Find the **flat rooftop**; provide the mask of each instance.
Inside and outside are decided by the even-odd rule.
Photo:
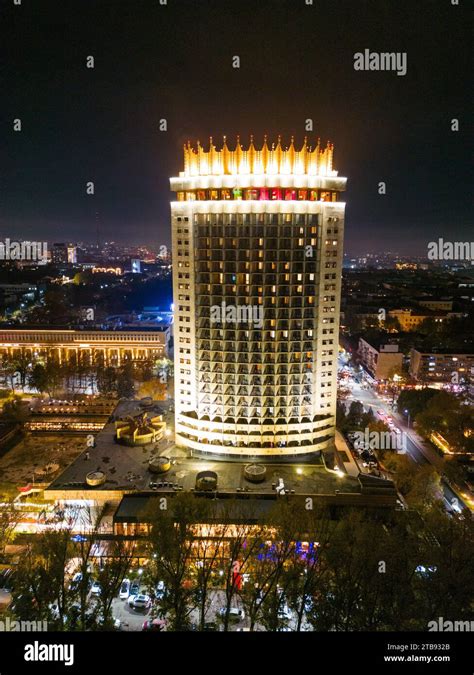
[[[104,428],[95,436],[96,446],[83,451],[49,486],[47,490],[74,491],[95,492],[108,491],[128,493],[133,492],[168,492],[175,489],[190,490],[195,488],[197,472],[210,469],[218,474],[218,493],[241,492],[259,494],[275,494],[274,484],[283,481],[285,489],[300,494],[316,494],[357,493],[361,491],[357,478],[327,470],[321,458],[317,457],[304,461],[273,463],[262,461],[267,469],[265,480],[257,484],[251,483],[244,478],[244,467],[252,461],[230,461],[192,457],[188,451],[178,447],[166,437],[155,443],[133,447],[117,443],[115,439],[115,419],[132,417],[146,411],[151,417],[162,414],[167,425],[172,429],[174,413],[167,411],[168,403],[155,402],[150,406],[144,401],[120,401]],[[172,463],[170,470],[164,474],[156,474],[149,471],[149,460],[160,456],[169,457]],[[95,471],[103,471],[107,479],[101,486],[89,487],[86,483],[86,474]],[[166,486],[152,489],[149,482],[167,482]]]

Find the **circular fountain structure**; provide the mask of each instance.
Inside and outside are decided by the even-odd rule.
[[[151,417],[146,411],[135,416],[126,418],[116,421],[116,439],[119,443],[131,446],[136,446],[145,445],[159,441],[163,436],[165,431],[166,425],[161,415]]]

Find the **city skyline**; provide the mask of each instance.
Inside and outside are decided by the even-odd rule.
[[[238,136],[247,144],[251,131],[257,137],[282,135],[284,145],[315,132],[337,143],[340,161],[351,178],[347,190],[349,226],[345,249],[352,255],[396,245],[402,254],[415,249],[421,256],[428,242],[448,234],[457,241],[469,238],[471,191],[466,145],[469,96],[461,81],[468,64],[467,22],[458,19],[467,10],[462,6],[431,7],[429,13],[414,12],[403,2],[391,10],[391,30],[385,3],[376,3],[370,10],[370,21],[360,23],[356,34],[350,23],[365,10],[347,3],[337,7],[263,1],[257,8],[246,1],[230,8],[235,31],[229,31],[226,16],[211,2],[204,20],[193,3],[156,5],[150,19],[147,9],[125,4],[122,14],[86,1],[78,12],[67,13],[54,1],[47,11],[31,8],[35,20],[23,25],[14,6],[4,10],[13,27],[6,40],[13,56],[4,71],[8,95],[2,112],[6,158],[0,214],[0,232],[3,237],[60,240],[65,226],[73,239],[133,241],[170,243],[168,175],[176,173],[176,155],[187,140]],[[399,77],[397,72],[362,72],[355,69],[354,55],[368,48],[399,51],[407,55],[406,74]],[[253,38],[248,24],[264,25],[270,37],[261,47]],[[48,44],[41,41],[43,22],[49,22]],[[94,181],[95,195],[86,195],[86,182]],[[109,27],[106,37],[95,26],[104,24]],[[21,131],[13,130],[14,120],[21,119]],[[307,40],[313,45],[310,51],[299,47]],[[147,45],[143,50],[131,49],[131,43]],[[386,194],[378,194],[380,181],[385,183]],[[376,28],[379,23],[384,25],[383,41]],[[453,37],[449,43],[442,39],[446,30]],[[93,69],[85,65],[90,55],[94,58]],[[237,119],[234,105],[243,100]],[[452,119],[458,120],[458,131],[452,131]],[[160,40],[152,39],[159,25]],[[314,132],[306,130],[310,119]]]

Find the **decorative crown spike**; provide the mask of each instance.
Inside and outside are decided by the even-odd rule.
[[[308,145],[308,138],[305,136],[300,150],[295,149],[294,136],[291,136],[289,146],[284,149],[281,144],[281,136],[277,136],[277,143],[272,143],[269,150],[266,133],[261,148],[257,149],[254,144],[254,138],[251,134],[248,149],[244,149],[240,141],[240,136],[236,137],[235,150],[229,150],[227,143],[227,138],[224,134],[221,149],[217,149],[213,142],[213,136],[209,140],[209,152],[205,151],[198,139],[195,149],[190,141],[184,144],[184,176],[246,174],[280,174],[307,173],[314,175],[334,176],[338,173],[332,169],[334,145],[328,141],[325,147],[321,147],[320,137],[315,146]]]

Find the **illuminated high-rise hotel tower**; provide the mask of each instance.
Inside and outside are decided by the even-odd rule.
[[[228,149],[225,138],[221,150],[215,148],[211,137],[209,151],[187,144],[184,148],[184,170],[171,180],[171,189],[177,193],[177,200],[171,203],[173,253],[176,443],[197,452],[236,457],[263,457],[302,456],[328,449],[334,443],[340,292],[345,204],[339,198],[347,182],[332,169],[333,145],[309,147],[306,140],[298,151],[292,141],[285,150],[279,141],[269,149],[266,140],[258,151],[251,140],[247,150],[238,141],[234,151]]]

